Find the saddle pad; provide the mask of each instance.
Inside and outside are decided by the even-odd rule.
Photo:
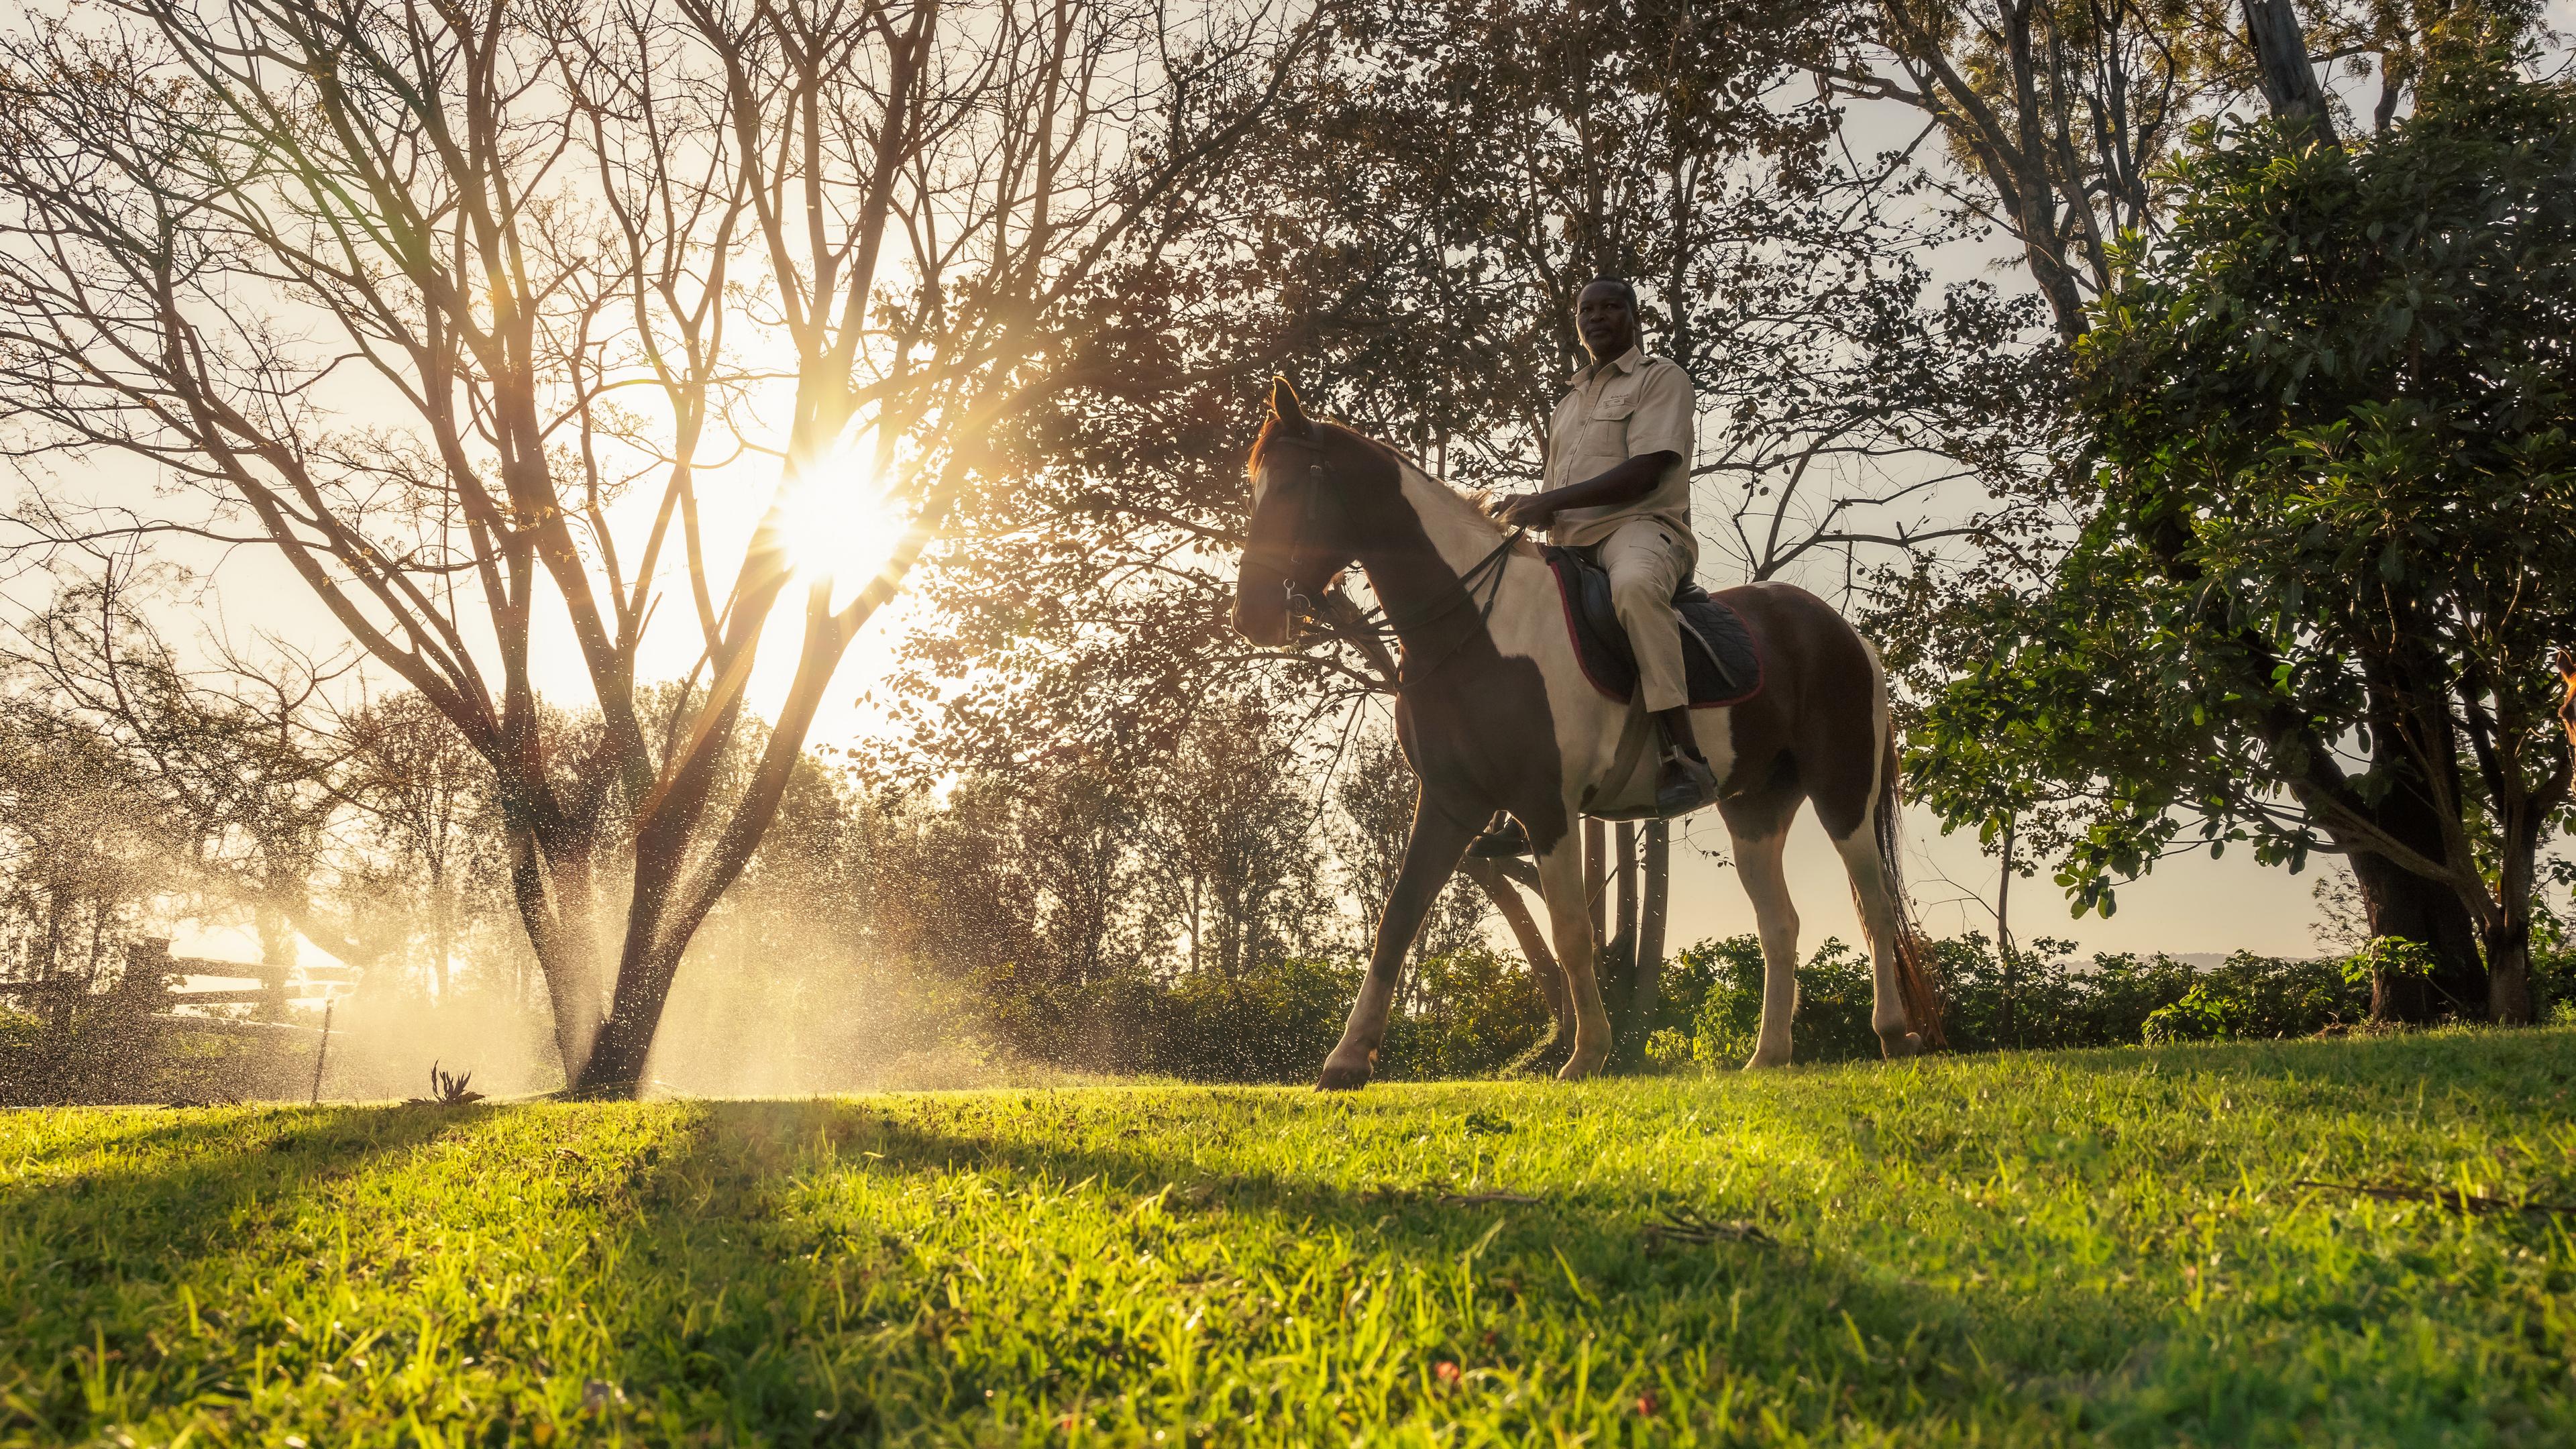
[[[1764,685],[1761,648],[1737,611],[1687,580],[1675,594],[1674,606],[1680,622],[1688,692],[1693,708],[1737,705],[1757,695]],[[1542,550],[1556,576],[1567,625],[1581,667],[1588,681],[1604,696],[1625,703],[1634,697],[1637,675],[1634,657],[1613,605],[1607,572],[1573,550],[1549,546]]]

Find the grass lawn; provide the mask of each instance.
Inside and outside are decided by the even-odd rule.
[[[2378,1198],[2299,1182],[2441,1185],[2493,1197],[2576,1204],[2576,1031],[2552,1030],[1943,1060],[1722,1079],[1375,1087],[1353,1098],[1268,1089],[1099,1088],[782,1102],[23,1111],[0,1115],[0,1444],[1139,1443],[2423,1443],[2576,1445],[2576,1218]]]

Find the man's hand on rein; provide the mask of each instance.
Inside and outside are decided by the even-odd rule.
[[[1512,496],[1500,502],[1493,511],[1493,517],[1507,526],[1543,530],[1549,526],[1557,509],[1547,493],[1530,493]]]

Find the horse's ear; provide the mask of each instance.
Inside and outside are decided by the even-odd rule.
[[[1273,416],[1294,435],[1304,435],[1311,431],[1310,422],[1293,387],[1284,375],[1273,375],[1270,396],[1270,407]]]

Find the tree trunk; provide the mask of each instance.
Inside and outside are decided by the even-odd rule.
[[[2486,1014],[2489,986],[2476,919],[2449,882],[2420,877],[2374,853],[2355,848],[2347,856],[2361,892],[2371,935],[2397,937],[2425,944],[2436,958],[2432,977],[2375,976],[2371,1012],[2373,1020],[2427,1024],[2452,1016],[2478,1020]],[[2418,779],[2419,764],[2397,746],[2398,729],[2392,711],[2379,711],[2375,719],[2373,768],[2395,778],[2372,812],[2380,829],[2423,856],[2440,861],[2447,853],[2441,816]]]
[[[1570,1038],[1573,1024],[1563,970],[1522,896],[1495,861],[1470,856],[1462,862],[1462,869],[1492,900],[1511,930],[1529,968],[1535,986],[1561,1033]]]
[[[2371,934],[2412,940],[2431,948],[2437,965],[2430,979],[2380,974],[2374,978],[2371,1011],[2373,1020],[2429,1024],[2455,1014],[2475,1018],[2484,1012],[2490,991],[2477,930],[2465,906],[2449,886],[2411,874],[2375,855],[2355,851],[2348,859],[2362,895]]]
[[[2002,866],[1995,911],[1997,930],[1997,949],[2002,970],[2002,995],[1998,1047],[2018,1047],[2017,996],[2017,965],[2008,914],[2009,893],[2016,866],[2017,817],[2010,817],[2003,833],[2001,859]]]
[[[1596,951],[1606,940],[1607,851],[1604,822],[1594,817],[1585,817],[1582,826],[1582,849],[1590,925]]]
[[[452,894],[442,884],[436,889],[435,902],[432,975],[435,997],[442,1005],[450,998],[454,954],[454,902]]]
[[[2535,1015],[2530,982],[2530,932],[2528,911],[2509,911],[2502,925],[2486,935],[2486,954],[2489,967],[2489,1019],[2504,1025],[2532,1025]]]
[[[262,1007],[269,1020],[284,1021],[287,1016],[286,980],[299,958],[297,929],[286,912],[272,905],[263,904],[255,909],[255,925],[261,948],[261,963],[264,998]]]
[[[2502,811],[2496,893],[2477,904],[2486,929],[2482,938],[2489,970],[2488,1015],[2497,1025],[2531,1025],[2537,1020],[2531,981],[2531,947],[2533,903],[2536,892],[2536,860],[2543,822],[2556,813],[2554,802],[2565,800],[2565,776],[2559,768],[2535,799],[2511,801]],[[2508,767],[2518,773],[2519,762]]]
[[[2338,144],[2324,91],[2317,78],[2292,0],[2244,0],[2248,42],[2254,50],[2264,93],[2275,116],[2287,122],[2305,121],[2315,139],[2327,145]]]
[[[1643,1061],[1642,1050],[1646,1029],[1639,1011],[1639,928],[1642,909],[1637,862],[1637,826],[1623,820],[1611,833],[1609,857],[1605,862],[1606,887],[1615,889],[1615,905],[1608,914],[1611,936],[1601,949],[1597,969],[1604,1008],[1612,1026],[1614,1059],[1627,1065]]]
[[[1637,1017],[1648,1031],[1653,1030],[1661,1014],[1661,981],[1669,907],[1669,821],[1657,820],[1646,824],[1644,850],[1644,895],[1637,950]]]
[[[683,936],[680,944],[629,956],[619,976],[614,1002],[599,1030],[584,1068],[570,1083],[574,1096],[625,1101],[639,1095],[649,1055],[686,940]]]
[[[571,848],[548,850],[535,829],[514,822],[509,828],[510,874],[514,897],[552,1016],[560,1061],[568,1085],[580,1084],[601,1029],[607,1002],[587,851]]]

